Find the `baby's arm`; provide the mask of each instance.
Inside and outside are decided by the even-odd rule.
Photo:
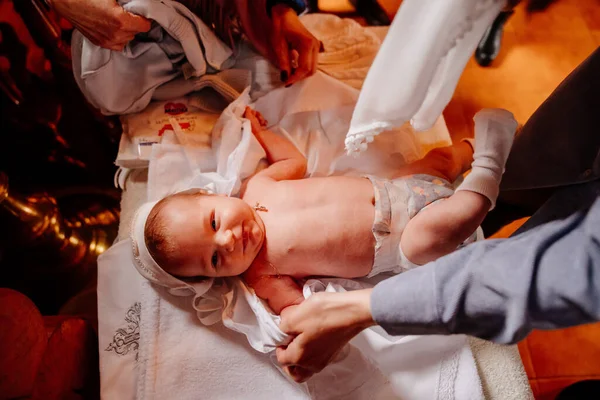
[[[302,179],[306,173],[307,163],[306,159],[298,149],[288,140],[272,132],[265,129],[266,122],[259,113],[247,107],[243,116],[250,120],[253,133],[267,154],[267,160],[271,165],[254,176],[259,177],[267,177],[276,181],[285,180]]]
[[[300,304],[304,299],[302,290],[298,284],[292,277],[283,275],[265,275],[253,277],[249,274],[245,274],[244,279],[249,286],[253,288],[258,297],[268,302],[270,308],[278,315],[287,307],[293,305]]]

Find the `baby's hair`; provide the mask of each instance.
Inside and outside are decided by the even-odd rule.
[[[150,254],[160,267],[167,271],[166,267],[172,266],[178,262],[175,255],[176,245],[172,239],[172,234],[169,230],[169,224],[167,223],[164,211],[174,200],[207,195],[210,193],[202,189],[190,189],[185,191],[179,192],[161,199],[153,208],[149,214],[145,224],[144,231],[145,244]]]

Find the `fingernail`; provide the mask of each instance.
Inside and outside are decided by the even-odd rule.
[[[282,70],[280,74],[280,78],[282,82],[283,82],[287,81],[288,77],[288,72],[284,70]]]
[[[322,53],[325,51],[323,42],[320,42],[320,47],[319,52]]]

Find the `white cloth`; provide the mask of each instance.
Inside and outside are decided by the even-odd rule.
[[[219,399],[296,399],[319,398],[319,384],[348,391],[342,384],[344,366],[363,365],[364,353],[350,352],[345,359],[347,364],[336,364],[338,381],[325,374],[313,378],[311,385],[302,387],[289,381],[275,369],[268,357],[249,349],[248,342],[252,339],[217,324],[205,327],[193,315],[189,298],[170,296],[165,289],[151,285],[132,267],[131,244],[123,240],[105,253],[99,261],[99,310],[102,392],[103,398],[197,398],[200,392],[203,397]],[[358,95],[357,90],[321,74],[291,88],[273,91],[255,107],[264,114],[272,113],[269,118],[275,129],[292,138],[312,162],[313,175],[344,174],[361,174],[355,169],[357,161],[344,155],[342,140],[348,129],[353,105]],[[358,390],[355,398],[394,398],[393,390],[402,394],[402,398],[435,398],[434,392],[438,390],[439,398],[469,398],[460,391],[460,382],[472,382],[472,373],[450,374],[441,371],[453,371],[474,369],[453,356],[444,357],[457,342],[447,342],[447,351],[437,351],[431,359],[424,358],[423,352],[434,348],[431,343],[423,343],[422,349],[408,342],[401,354],[406,354],[393,380],[394,386],[382,385],[379,392],[364,393]],[[441,118],[435,130],[416,136],[410,127],[380,135],[359,163],[366,172],[383,176],[392,175],[395,166],[423,155],[428,148],[449,143],[449,137]],[[198,178],[205,175],[201,171],[217,170],[217,156],[192,152],[177,145],[176,135],[172,135],[155,151],[165,165],[180,165],[172,171],[151,168],[148,196],[142,198],[152,201],[161,197],[165,191],[156,182],[174,180],[179,172],[188,169],[181,185],[195,184],[202,186],[214,180],[218,176],[212,173],[209,180]],[[124,221],[120,231],[120,238],[126,237],[128,214],[141,200],[125,193],[122,207]],[[128,191],[136,190],[145,179],[144,171],[134,171],[128,179]],[[217,182],[222,190],[236,184],[226,177]],[[241,128],[242,122],[231,119],[230,124],[240,124],[238,141],[243,135]],[[245,304],[243,300],[226,303],[238,307]],[[336,394],[323,391],[321,397],[331,397]],[[380,379],[374,376],[368,382],[372,384]],[[463,352],[470,353],[462,341]],[[353,397],[339,393],[342,399]],[[238,300],[241,296],[232,296],[231,300]],[[190,165],[202,166],[190,170]],[[217,301],[212,307],[222,307]],[[440,377],[455,376],[455,380]],[[328,98],[319,101],[324,93]]]
[[[78,32],[74,35],[76,44],[73,48],[73,68],[76,81],[88,101],[106,115],[123,114],[141,111],[149,104],[155,93],[159,99],[179,97],[209,85],[219,90],[220,86],[201,77],[208,72],[220,70],[233,65],[232,50],[223,43],[218,38],[203,21],[183,5],[173,0],[118,0],[126,11],[143,16],[153,21],[150,32],[138,34],[121,52],[101,48],[93,44]]]
[[[99,341],[102,397],[106,399],[135,399],[138,386],[148,387],[149,397],[195,399],[200,392],[208,398],[223,399],[307,399],[309,394],[277,372],[267,357],[250,349],[246,337],[218,324],[206,328],[189,310],[189,300],[168,295],[165,290],[151,286],[131,265],[130,242],[123,240],[103,255],[99,263],[98,286]],[[518,400],[532,397],[526,376],[516,346],[501,346],[476,339],[470,339],[486,395],[489,399]],[[374,143],[384,151],[400,154],[397,148],[412,147],[401,142],[415,143],[415,149],[407,152],[417,154],[449,140],[444,123],[440,118],[437,129],[427,132],[420,132],[416,137],[409,129],[402,134],[403,140],[398,140],[399,133],[380,135]],[[119,239],[128,238],[132,218],[139,205],[148,199],[147,170],[134,170],[128,175],[122,199]],[[419,348],[415,352],[400,366],[405,368],[399,375],[416,385],[422,380],[418,378]],[[140,339],[140,316],[143,302],[158,289],[164,301],[147,303],[145,318],[148,323],[143,325],[145,340]],[[253,86],[266,87],[261,83],[268,75],[257,74]],[[367,28],[381,38],[385,36],[386,28]],[[196,159],[213,166],[210,153]],[[351,158],[346,165],[337,164],[341,171],[351,171]],[[156,326],[161,326],[162,340],[155,340]],[[150,365],[145,346],[156,344],[150,355]],[[319,112],[306,114],[311,119],[319,118]],[[265,59],[256,59],[256,64],[267,64]],[[469,397],[456,395],[457,399]],[[283,118],[288,122],[293,118]]]
[[[360,352],[351,347],[343,359],[333,364],[303,387],[311,398],[394,398],[398,396],[409,399],[436,396],[453,399],[461,389],[456,384],[459,375],[468,383],[474,398],[482,398],[480,386],[472,356],[462,359],[454,354],[462,347],[470,354],[464,338],[460,342],[443,338],[437,338],[436,352],[427,357],[420,353],[409,353],[414,357],[419,354],[418,376],[428,383],[415,389],[413,379],[405,379],[405,366],[386,361],[382,354],[402,354],[415,345],[412,341],[404,342],[386,335],[381,331],[374,330],[361,334],[367,337],[357,341]],[[187,187],[210,187],[220,193],[235,194],[243,177],[254,172],[264,152],[250,131],[249,122],[241,118],[245,106],[250,100],[246,92],[227,109],[216,125],[213,139],[219,143],[212,146],[217,154],[216,171],[202,171],[191,163],[177,167],[169,161],[175,157],[159,157],[150,161],[150,176],[155,176],[155,171],[169,171],[167,176],[156,175],[150,197],[152,201],[168,193],[181,189],[181,182],[186,182]],[[290,339],[277,328],[279,317],[269,312],[262,301],[237,278],[228,278],[217,283],[217,287],[204,298],[190,296],[186,308],[188,313],[196,309],[203,322],[211,324],[221,318],[225,326],[246,336],[249,344],[260,352],[267,352]],[[159,375],[164,379],[173,379],[180,374],[162,363],[174,356],[173,350],[167,350],[165,340],[172,346],[175,340],[164,332],[174,329],[181,333],[181,326],[171,327],[166,325],[172,314],[183,312],[178,308],[169,313],[163,305],[176,300],[164,298],[165,292],[152,286],[144,292],[140,352],[144,365],[140,369],[153,375],[142,375],[144,382],[138,388],[137,397],[149,398],[156,385],[156,380]],[[329,125],[326,121],[335,121],[336,102],[346,103],[345,97],[323,99],[322,107],[334,107],[317,112],[324,124],[312,126],[320,133],[320,140],[311,140],[311,131],[307,143],[301,147],[311,161],[312,172],[327,175],[335,172],[336,159],[346,158],[341,143],[345,132],[344,125],[337,122]],[[292,139],[307,137],[289,121],[311,121],[308,113],[315,109],[314,102],[299,101],[297,94],[290,90],[283,90],[290,98],[277,92],[263,97],[255,107],[262,112],[278,112],[274,104],[290,105],[291,113],[283,116]],[[318,75],[298,85],[298,90],[306,92],[315,84],[326,93],[335,94],[338,82],[324,75]],[[337,280],[331,289],[367,287],[348,280]],[[162,357],[157,347],[170,355],[160,363],[160,372],[156,372],[156,357]],[[329,150],[322,143],[339,143]],[[344,170],[345,174],[359,173],[355,165],[352,171]],[[424,343],[423,350],[432,347],[431,343]],[[309,290],[317,285],[314,281],[307,286]],[[177,343],[185,339],[178,332]],[[157,145],[154,153],[158,154],[162,145]],[[374,164],[370,167],[376,170],[382,166]],[[455,367],[443,369],[444,363]],[[405,359],[414,365],[416,360]],[[171,150],[177,145],[168,145]],[[168,389],[173,394],[174,386]]]
[[[451,98],[462,72],[483,34],[505,4],[506,0],[405,0],[396,16],[365,80],[346,140],[346,147],[349,152],[364,151],[375,135],[385,130],[400,126],[410,120],[413,127],[418,130],[428,130],[436,121]]]

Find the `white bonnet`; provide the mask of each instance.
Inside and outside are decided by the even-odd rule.
[[[201,281],[188,283],[176,278],[165,271],[161,268],[151,255],[146,245],[144,232],[147,219],[152,209],[159,202],[150,202],[142,205],[135,215],[132,223],[131,236],[134,264],[139,273],[151,282],[158,285],[168,288],[170,293],[177,296],[202,295],[208,291],[212,285],[214,279],[210,278]]]

